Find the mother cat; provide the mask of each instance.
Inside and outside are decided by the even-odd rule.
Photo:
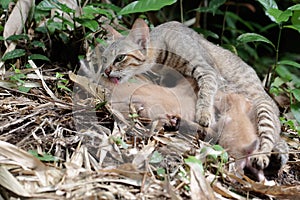
[[[214,111],[213,109],[215,92],[225,87],[235,92],[245,96],[252,103],[256,118],[258,135],[260,140],[259,153],[251,159],[252,165],[259,169],[263,169],[268,166],[271,152],[279,139],[280,131],[279,113],[278,108],[274,102],[265,91],[255,71],[238,57],[229,51],[215,45],[205,39],[197,33],[178,22],[169,22],[156,27],[150,32],[146,23],[141,19],[137,19],[127,37],[124,37],[112,28],[107,25],[107,30],[113,34],[115,41],[110,44],[103,53],[102,58],[103,69],[106,76],[114,83],[121,83],[125,82],[134,75],[150,71],[158,73],[161,66],[165,66],[173,68],[182,74],[187,77],[191,77],[197,82],[198,88],[196,107],[196,121],[201,125],[208,128],[214,121]],[[287,158],[281,157],[281,161]]]

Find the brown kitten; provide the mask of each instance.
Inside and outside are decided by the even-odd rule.
[[[229,155],[236,159],[235,165],[238,173],[243,174],[244,167],[248,167],[257,177],[259,181],[265,180],[262,170],[258,170],[252,167],[250,161],[250,156],[258,150],[259,146],[259,139],[257,135],[257,131],[255,127],[251,121],[249,115],[250,115],[252,106],[250,102],[245,99],[242,95],[233,93],[225,95],[225,101],[222,108],[220,108],[221,112],[221,116],[214,129],[216,129],[219,136],[219,144],[228,151]]]

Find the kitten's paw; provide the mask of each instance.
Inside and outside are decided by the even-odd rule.
[[[253,167],[259,170],[264,169],[269,165],[270,160],[268,155],[261,154],[263,155],[257,155],[250,158],[251,163]]]
[[[181,120],[181,117],[178,115],[171,115],[167,114],[166,117],[168,118],[164,121],[164,125],[163,126],[166,131],[178,131],[179,129],[180,124]]]
[[[205,111],[201,110],[203,111],[198,111],[196,115],[196,119],[199,124],[200,125],[204,127],[209,127],[211,125],[212,117],[211,113],[209,111]]]

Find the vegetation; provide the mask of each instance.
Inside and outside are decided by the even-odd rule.
[[[100,132],[105,132],[106,128],[114,131],[106,137],[85,126],[84,132],[80,132],[73,117],[79,110],[88,108],[78,107],[81,102],[71,102],[74,96],[74,80],[68,77],[68,71],[77,72],[80,67],[79,60],[86,58],[87,52],[98,44],[105,43],[106,33],[103,28],[104,21],[112,24],[121,32],[126,32],[136,18],[143,17],[151,27],[173,20],[181,21],[203,35],[209,40],[230,50],[254,67],[269,93],[276,101],[280,108],[283,134],[290,139],[291,149],[299,150],[300,126],[300,45],[300,1],[296,0],[277,1],[273,0],[242,1],[212,0],[185,1],[181,0],[151,0],[125,1],[93,0],[83,1],[78,6],[75,1],[59,0],[1,0],[0,5],[0,74],[2,79],[0,83],[0,143],[0,155],[18,163],[18,156],[24,158],[15,170],[0,165],[0,174],[11,182],[7,185],[0,179],[1,191],[10,191],[17,196],[38,198],[37,193],[30,193],[13,177],[25,174],[24,169],[28,168],[40,180],[39,185],[45,187],[43,191],[66,198],[82,198],[92,194],[103,195],[109,198],[152,198],[195,198],[193,192],[208,191],[201,197],[212,199],[215,193],[228,198],[238,198],[236,195],[266,198],[268,194],[278,197],[282,195],[298,196],[300,188],[286,188],[275,186],[265,193],[266,187],[249,180],[245,181],[237,178],[232,182],[225,179],[228,175],[225,169],[231,161],[223,148],[217,145],[200,148],[199,152],[182,156],[188,148],[182,148],[186,145],[191,148],[196,146],[186,142],[159,136],[144,143],[139,140],[137,147],[133,147],[132,137],[125,134],[124,128],[116,126],[106,102],[96,102],[96,112],[102,128]],[[290,170],[284,171],[279,183],[287,185],[299,182],[299,167],[289,164]],[[113,161],[107,161],[106,166],[99,154],[105,157],[108,152],[123,165],[112,164],[115,169],[105,168]],[[170,156],[171,152],[160,149],[158,143],[167,147],[182,150],[182,155]],[[145,179],[147,171],[155,180],[146,188],[140,183]],[[98,183],[102,186],[88,185],[86,191],[90,188],[91,194],[85,194],[84,185],[88,182],[86,177],[93,178],[92,184]],[[91,145],[101,167],[92,162],[97,162],[86,154]],[[67,182],[76,179],[73,183],[78,183],[78,188],[67,189]],[[127,153],[136,158],[129,164],[124,161]],[[47,167],[54,171],[47,175],[37,172]],[[117,184],[111,179],[125,177],[135,181],[123,179]],[[145,162],[148,166],[142,172],[137,166]],[[48,185],[56,185],[57,190],[45,189]],[[300,160],[297,151],[291,159]],[[11,197],[10,192],[2,193],[3,197]],[[137,149],[137,153],[132,155],[129,149]],[[30,154],[14,147],[16,146],[30,152]],[[237,181],[242,187],[233,187]],[[107,182],[102,179],[108,173]],[[93,145],[84,143],[93,140]],[[46,180],[46,176],[51,176],[52,180]],[[133,113],[132,117],[135,121],[137,117]],[[57,186],[59,179],[63,184]],[[115,195],[109,197],[108,191]],[[83,138],[78,139],[74,135],[78,135]],[[294,177],[287,176],[293,172]],[[63,175],[67,181],[60,179]],[[221,181],[226,187],[220,186]],[[149,195],[143,192],[151,191]],[[168,191],[166,196],[162,191]],[[198,185],[195,190],[194,184]],[[167,155],[171,157],[169,161]]]

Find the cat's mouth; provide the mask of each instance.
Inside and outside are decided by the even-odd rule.
[[[109,76],[108,79],[112,82],[116,84],[118,84],[119,83],[121,78],[119,77],[113,77]]]

